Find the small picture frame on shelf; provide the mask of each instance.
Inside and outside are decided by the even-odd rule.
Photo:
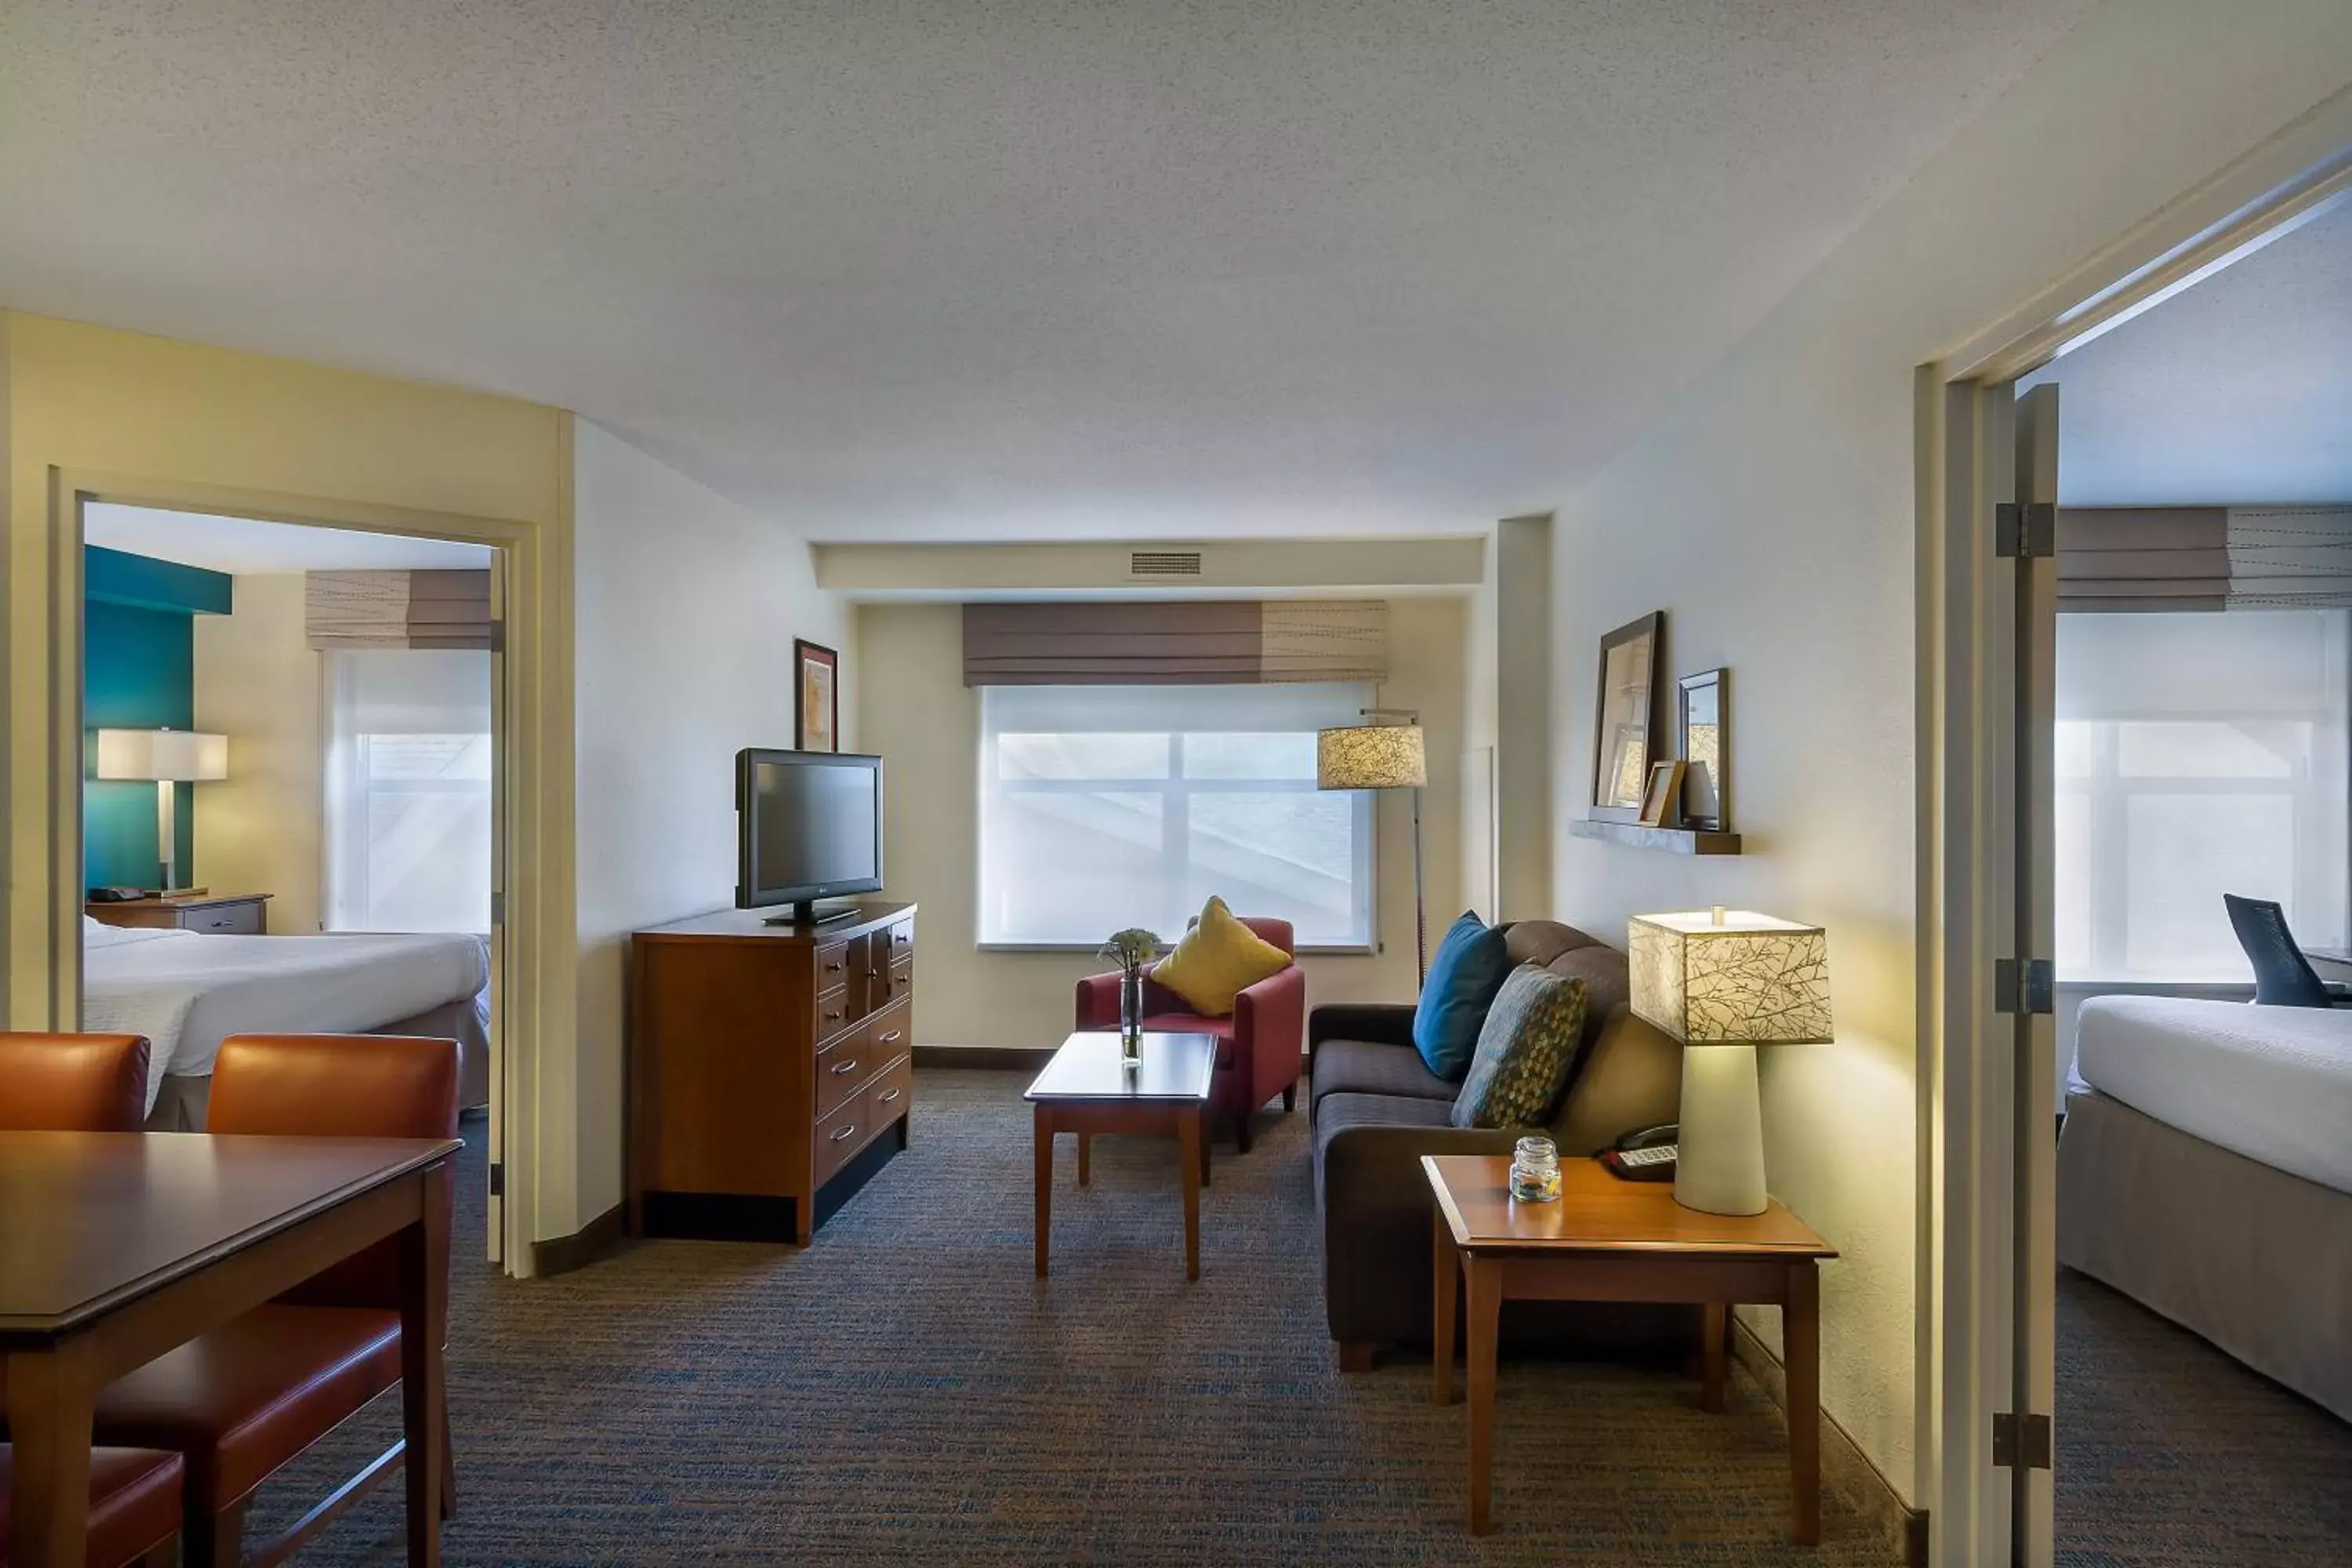
[[[1643,795],[1639,821],[1642,826],[1652,827],[1672,827],[1679,825],[1679,799],[1685,769],[1681,760],[1654,763],[1650,771],[1647,784]]]
[[[1681,795],[1681,826],[1705,831],[1729,832],[1729,669],[1719,668],[1683,678],[1679,682],[1677,708],[1678,751],[1686,766]]]

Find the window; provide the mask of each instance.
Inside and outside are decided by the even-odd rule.
[[[467,650],[366,649],[329,654],[330,740],[327,773],[328,930],[348,931],[488,931],[492,859],[492,768],[489,654]]]
[[[1222,895],[1237,914],[1289,919],[1302,946],[1370,947],[1373,801],[1368,794],[1317,791],[1316,731],[1357,721],[1368,694],[1356,685],[1237,685],[1205,687],[982,687],[980,936],[982,943],[1095,946],[1114,931],[1141,924],[1172,942],[1212,894]]]
[[[2056,959],[2062,978],[2194,982],[2245,979],[2250,971],[2221,903],[2223,892],[2279,900],[2301,942],[2340,946],[2347,929],[2347,612],[2329,611],[2074,614],[2059,616],[2056,764]]]

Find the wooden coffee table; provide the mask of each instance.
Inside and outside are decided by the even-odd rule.
[[[1088,1139],[1095,1133],[1129,1133],[1172,1136],[1180,1142],[1188,1279],[1199,1279],[1199,1194],[1206,1174],[1207,1150],[1202,1126],[1213,1073],[1218,1037],[1205,1033],[1147,1033],[1141,1037],[1141,1061],[1134,1071],[1124,1068],[1117,1033],[1080,1032],[1071,1034],[1025,1093],[1034,1110],[1035,1273],[1047,1276],[1054,1141],[1056,1131],[1075,1131],[1078,1137],[1078,1179],[1083,1185],[1088,1177]]]
[[[1817,1544],[1820,1533],[1818,1262],[1837,1253],[1777,1201],[1755,1216],[1717,1216],[1680,1206],[1668,1184],[1622,1182],[1589,1159],[1562,1160],[1562,1194],[1557,1202],[1519,1204],[1507,1194],[1508,1156],[1423,1156],[1422,1163],[1435,1199],[1433,1401],[1451,1404],[1457,1273],[1466,1298],[1470,1525],[1474,1534],[1487,1531],[1499,1306],[1507,1299],[1697,1303],[1705,1309],[1703,1405],[1711,1412],[1724,1409],[1727,1314],[1732,1303],[1781,1306],[1793,1499],[1792,1531],[1800,1543]]]

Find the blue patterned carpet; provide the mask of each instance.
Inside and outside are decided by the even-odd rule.
[[[1817,1552],[1786,1545],[1786,1455],[1779,1414],[1753,1384],[1736,1378],[1729,1415],[1703,1414],[1694,1384],[1666,1373],[1603,1364],[1512,1364],[1502,1375],[1493,1536],[1475,1542],[1465,1530],[1463,1411],[1432,1407],[1422,1359],[1343,1378],[1326,1337],[1304,1116],[1269,1115],[1250,1155],[1222,1147],[1203,1207],[1203,1278],[1185,1284],[1171,1143],[1098,1140],[1093,1186],[1077,1190],[1066,1139],[1056,1199],[1054,1278],[1032,1278],[1030,1123],[1018,1073],[926,1070],[919,1076],[913,1148],[883,1169],[803,1251],[744,1244],[650,1242],[562,1279],[523,1284],[459,1267],[450,1372],[462,1505],[445,1539],[452,1563],[1118,1564],[1861,1564],[1891,1561],[1840,1494],[1824,1498],[1828,1544]],[[397,1427],[396,1403],[384,1401],[265,1490],[256,1527],[288,1518]],[[401,1557],[398,1485],[363,1502],[303,1555],[310,1563],[390,1563]],[[473,1257],[482,1221],[474,1199],[458,1232]],[[480,1191],[478,1147],[461,1191]]]

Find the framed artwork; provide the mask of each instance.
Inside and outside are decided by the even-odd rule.
[[[1609,633],[1601,639],[1595,734],[1594,773],[1590,815],[1595,820],[1639,822],[1654,763],[1661,752],[1663,716],[1656,690],[1664,620],[1663,612],[1654,612]]]
[[[1650,770],[1647,785],[1642,796],[1639,822],[1645,826],[1675,826],[1678,795],[1684,781],[1685,764],[1678,759],[1654,763]]]
[[[800,750],[832,752],[839,750],[838,723],[837,651],[803,639],[795,638],[793,646],[794,669],[795,748]]]
[[[1728,758],[1729,751],[1728,669],[1716,668],[1684,678],[1679,683],[1677,711],[1679,751],[1685,764],[1682,821],[1685,826],[1709,831],[1730,831]]]

